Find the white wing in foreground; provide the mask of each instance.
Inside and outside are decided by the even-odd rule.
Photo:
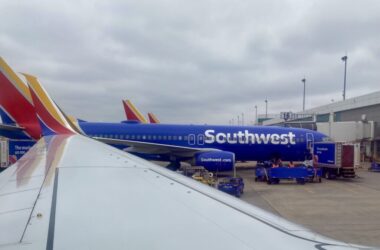
[[[17,163],[0,174],[0,249],[175,249],[338,249],[359,248],[323,237],[310,231],[202,184],[104,144],[79,135],[44,137]]]

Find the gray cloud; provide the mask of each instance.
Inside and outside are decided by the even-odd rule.
[[[254,120],[254,106],[258,105],[259,113],[263,113],[265,106],[264,99],[269,98],[269,113],[285,111],[299,111],[302,107],[302,77],[307,78],[307,107],[313,107],[341,99],[343,80],[343,64],[340,58],[347,52],[349,57],[348,64],[348,97],[379,90],[380,36],[378,29],[380,25],[380,4],[374,0],[360,1],[298,1],[294,0],[246,1],[126,1],[54,1],[31,0],[23,3],[16,1],[0,1],[0,50],[4,58],[18,71],[28,72],[36,75],[61,107],[69,113],[87,120],[116,121],[123,120],[124,114],[120,99],[130,98],[142,112],[153,112],[164,122],[187,123],[226,123],[244,112],[248,121]]]

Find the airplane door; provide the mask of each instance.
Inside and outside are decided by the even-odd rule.
[[[311,133],[306,133],[306,138],[307,148],[312,155],[314,152],[314,135]]]
[[[203,134],[199,134],[198,137],[198,145],[204,145],[204,135]]]
[[[196,139],[194,134],[190,134],[188,137],[188,141],[189,145],[195,145],[195,143]]]

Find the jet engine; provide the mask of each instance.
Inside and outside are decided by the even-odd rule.
[[[235,154],[231,152],[225,151],[211,151],[209,152],[205,152],[197,153],[194,158],[193,165],[197,166],[201,166],[205,167],[208,171],[216,172],[217,171],[232,171],[235,163]]]

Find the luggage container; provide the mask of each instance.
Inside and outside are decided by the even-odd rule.
[[[228,193],[237,197],[240,197],[241,195],[244,191],[244,182],[242,178],[240,177],[226,177],[219,182],[218,186],[218,190]]]

